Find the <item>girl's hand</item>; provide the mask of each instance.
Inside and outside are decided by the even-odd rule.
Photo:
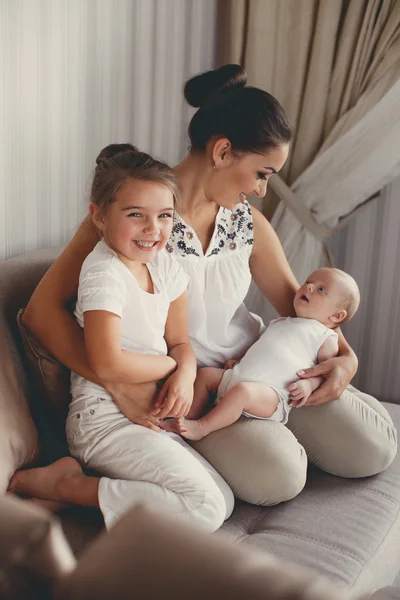
[[[116,404],[124,416],[132,422],[143,426],[157,432],[160,430],[158,426],[159,422],[158,414],[161,410],[155,407],[155,403],[157,396],[157,389],[156,382],[149,382],[138,384],[132,384],[112,383],[108,382],[106,387],[107,391],[111,394]]]
[[[338,398],[339,398],[353,377],[356,371],[354,360],[349,356],[339,356],[323,362],[313,367],[297,372],[297,375],[302,379],[318,376],[322,376],[326,381],[315,391],[311,395],[307,400],[306,407],[317,406]]]
[[[177,370],[164,383],[159,393],[155,406],[159,411],[157,415],[157,419],[162,419],[167,416],[176,417],[185,417],[188,413],[193,401],[193,388],[194,382],[192,378]]]

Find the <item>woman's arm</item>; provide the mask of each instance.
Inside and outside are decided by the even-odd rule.
[[[177,364],[177,369],[168,379],[164,384],[160,392],[156,405],[162,407],[158,417],[163,418],[168,415],[178,417],[187,415],[193,400],[193,387],[197,372],[197,368],[195,355],[190,343],[188,331],[188,294],[186,290],[184,293],[171,303],[168,314],[165,330],[165,339],[167,343],[169,351],[169,355],[174,358]]]
[[[99,240],[96,230],[89,216],[82,223],[71,241],[60,256],[45,274],[35,290],[25,310],[23,320],[24,324],[59,361],[80,375],[96,383],[101,383],[91,368],[87,358],[83,334],[75,319],[66,307],[76,298],[81,267],[83,262]]]
[[[129,385],[118,383],[107,383],[100,380],[90,367],[86,351],[83,332],[67,308],[76,298],[81,267],[86,257],[93,249],[99,239],[97,230],[88,216],[82,223],[71,241],[60,256],[45,274],[35,290],[24,313],[23,323],[60,362],[83,377],[106,388],[113,397],[119,409],[131,421],[156,430],[156,418],[149,414],[153,409],[157,391],[156,382],[136,385]]]
[[[250,259],[250,268],[254,281],[281,316],[294,316],[293,299],[299,285],[284,254],[280,241],[272,227],[262,213],[252,207],[254,234],[254,244]],[[307,406],[318,405],[339,397],[355,374],[358,365],[356,356],[338,328],[339,344],[339,356],[323,362],[316,366],[298,373],[299,377],[304,378],[322,376],[327,380],[308,398]]]
[[[261,291],[274,307],[280,316],[294,316],[293,299],[299,285],[292,271],[284,253],[280,240],[270,224],[261,212],[252,207],[254,235],[254,244],[250,259],[250,268],[253,279]]]
[[[176,361],[169,356],[149,355],[122,349],[121,340],[120,317],[113,313],[103,310],[92,310],[84,313],[84,332],[86,348],[90,366],[97,377],[106,382],[117,382],[131,384],[138,384],[161,379],[170,375],[176,368]]]

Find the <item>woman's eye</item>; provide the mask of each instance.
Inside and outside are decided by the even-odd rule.
[[[257,174],[257,178],[263,180],[267,180],[267,174],[265,173],[260,172],[258,173]]]

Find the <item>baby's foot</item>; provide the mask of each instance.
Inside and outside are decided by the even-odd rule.
[[[58,501],[62,501],[62,486],[69,478],[83,475],[81,466],[73,457],[66,457],[58,460],[48,466],[44,467],[22,470],[16,472],[9,483],[8,491],[22,496],[45,500]]]
[[[184,418],[177,418],[177,424],[180,435],[190,440],[197,441],[201,440],[206,434],[202,425],[201,420],[188,420]]]
[[[177,419],[175,418],[168,418],[170,419],[160,421],[159,426],[163,430],[180,434],[178,427]]]

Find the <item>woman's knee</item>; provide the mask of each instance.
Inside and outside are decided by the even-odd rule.
[[[330,402],[319,407],[302,409],[290,413],[289,426],[306,449],[310,461],[325,471],[341,477],[354,478],[371,476],[385,470],[392,462],[397,452],[397,436],[395,427],[388,413],[382,404],[374,398],[356,390],[346,390],[339,400]]]
[[[289,430],[281,424],[275,422],[249,419],[243,419],[233,425],[211,434],[195,445],[196,449],[212,464],[228,483],[237,498],[253,504],[269,506],[291,499],[301,492],[306,482],[307,457],[304,449]]]

